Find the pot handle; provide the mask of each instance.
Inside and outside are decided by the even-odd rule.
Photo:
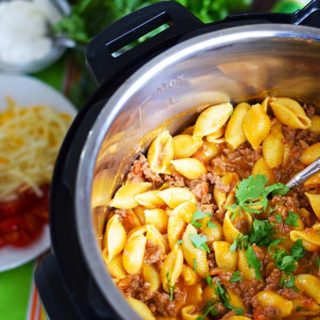
[[[292,14],[292,23],[298,25],[303,25],[320,28],[320,0],[311,0],[309,4],[304,7],[303,9],[299,10]]]
[[[165,1],[145,7],[130,14],[117,21],[97,35],[88,46],[86,58],[88,66],[98,84],[110,78],[125,68],[127,69],[131,67],[136,63],[145,59],[173,44],[178,37],[188,32],[196,29],[204,25],[204,24],[184,7],[176,2],[170,1]],[[167,28],[149,39],[125,51],[125,47],[130,44],[149,33],[162,26],[166,26]]]

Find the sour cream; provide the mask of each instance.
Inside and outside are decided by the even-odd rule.
[[[15,65],[25,65],[36,61],[46,57],[52,49],[53,45],[52,39],[48,35],[48,24],[56,22],[61,17],[52,5],[50,5],[50,0],[35,0],[31,1],[19,0],[8,1],[0,2],[0,62]]]

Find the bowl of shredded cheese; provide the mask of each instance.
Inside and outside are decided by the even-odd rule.
[[[58,59],[64,53],[65,49],[57,44],[50,29],[57,22],[68,12],[68,6],[64,6],[58,5],[61,0],[57,1],[43,0],[16,0],[6,1],[0,0],[0,69],[9,72],[18,72],[29,73],[38,71],[46,67]]]

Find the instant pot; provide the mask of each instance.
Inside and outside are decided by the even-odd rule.
[[[41,299],[50,319],[56,320],[69,319],[139,319],[138,315],[132,310],[114,284],[101,257],[100,245],[108,212],[107,204],[134,159],[165,126],[174,134],[192,121],[203,105],[230,101],[235,102],[260,99],[268,95],[287,96],[304,101],[311,101],[320,106],[320,13],[320,0],[314,0],[305,8],[292,14],[246,14],[229,17],[218,23],[204,24],[185,8],[174,2],[164,2],[155,4],[132,13],[107,28],[92,41],[87,50],[87,63],[98,85],[98,89],[75,119],[66,137],[57,160],[51,189],[50,218],[52,245],[52,253],[43,260],[37,269],[35,276]],[[92,197],[92,187],[98,175],[103,175],[105,192],[99,197]],[[166,26],[165,30],[135,46],[126,47],[159,26]]]

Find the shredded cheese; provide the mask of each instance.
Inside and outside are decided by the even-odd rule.
[[[0,112],[0,201],[5,201],[15,198],[18,193],[31,188],[38,196],[42,196],[41,186],[45,184],[50,183],[54,165],[58,151],[71,121],[71,116],[65,113],[58,112],[51,107],[39,105],[40,106],[21,107],[16,105],[12,99],[8,98],[8,105],[4,111]]]

